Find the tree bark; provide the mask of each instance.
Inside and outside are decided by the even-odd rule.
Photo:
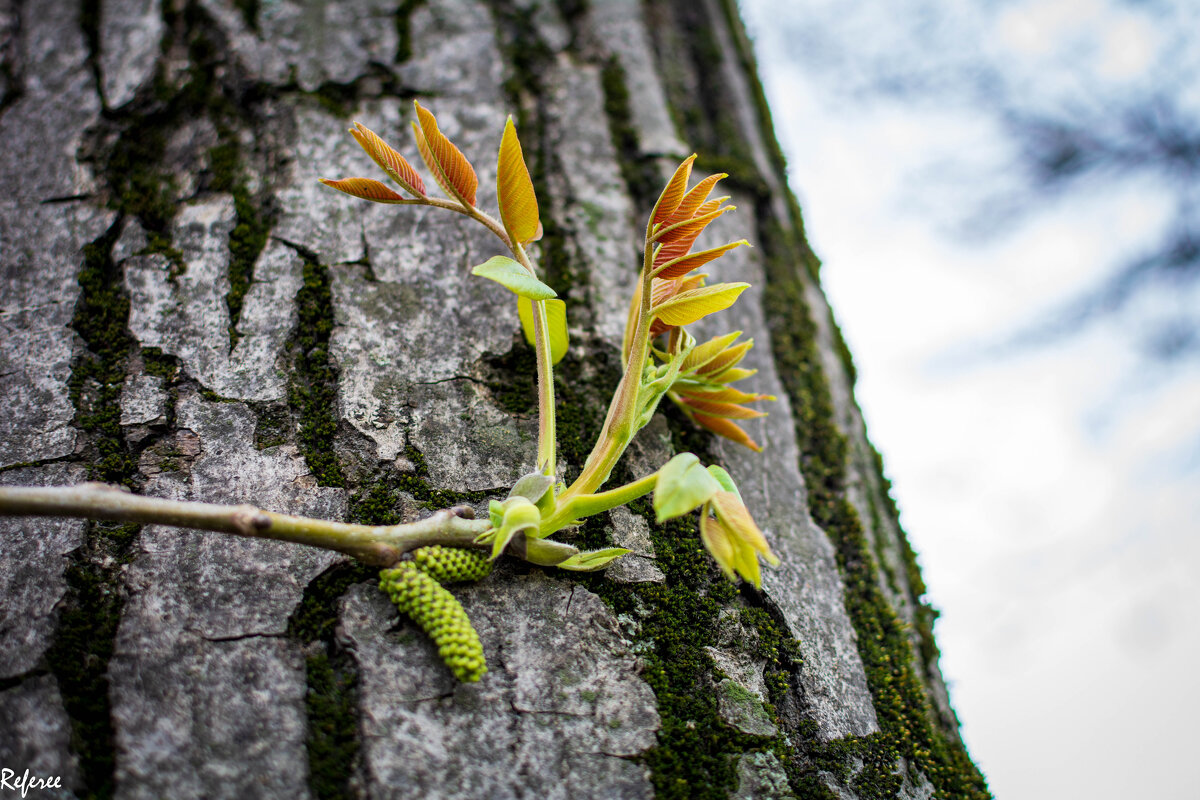
[[[695,150],[702,173],[724,171],[739,211],[713,225],[720,240],[751,239],[719,262],[718,278],[753,284],[716,328],[701,324],[697,339],[736,328],[755,338],[753,390],[778,396],[767,417],[748,423],[762,455],[713,439],[665,409],[637,439],[621,475],[640,478],[683,449],[728,467],[783,565],[765,574],[762,592],[729,587],[700,546],[692,520],[658,527],[644,501],[585,525],[575,542],[629,546],[635,553],[599,577],[505,563],[486,581],[454,590],[479,630],[491,670],[480,684],[457,684],[424,638],[376,588],[372,571],[326,550],[161,527],[21,519],[0,521],[0,767],[58,777],[75,797],[514,797],[984,797],[986,786],[964,750],[937,663],[930,607],[853,397],[853,368],[824,299],[736,10],[728,0],[359,0],[337,3],[318,0],[0,0],[0,314],[0,484],[49,486],[104,479],[157,498],[254,505],[276,512],[389,525],[464,501],[481,511],[535,465],[537,429],[532,350],[522,341],[512,296],[468,274],[498,247],[456,215],[359,203],[319,185],[316,178],[377,174],[345,129],[359,119],[416,161],[406,131],[419,97],[480,172],[480,207],[494,208],[495,154],[506,113],[515,115],[537,188],[547,235],[534,249],[548,281],[568,303],[572,350],[557,371],[561,473],[580,469],[618,378],[620,343],[645,217],[674,164]]]

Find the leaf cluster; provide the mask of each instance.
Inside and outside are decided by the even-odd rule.
[[[416,102],[412,129],[418,155],[446,199],[430,196],[423,180],[407,159],[361,123],[349,132],[403,194],[372,178],[321,179],[329,187],[380,204],[433,206],[465,215],[490,230],[508,250],[473,267],[471,273],[493,281],[517,295],[518,314],[525,337],[536,348],[539,407],[539,442],[536,468],[519,480],[505,499],[490,502],[488,528],[475,541],[493,560],[505,552],[536,564],[578,571],[601,570],[629,551],[617,547],[585,552],[549,537],[590,517],[654,492],[654,506],[660,522],[699,510],[699,533],[705,547],[732,581],[737,574],[757,587],[761,585],[760,559],[779,564],[727,472],[714,464],[705,468],[694,454],[682,452],[657,471],[622,487],[603,488],[635,434],[650,421],[663,397],[672,400],[695,424],[750,448],[762,449],[738,423],[764,415],[748,404],[775,398],[736,389],[731,385],[755,373],[738,366],[754,344],[735,331],[698,344],[686,327],[733,305],[749,283],[706,283],[708,275],[695,272],[748,242],[742,239],[693,253],[693,247],[706,227],[734,208],[725,197],[710,197],[725,173],[708,176],[689,188],[694,155],[681,162],[659,196],[646,225],[643,265],[629,308],[622,351],[624,373],[610,404],[603,428],[578,477],[568,486],[557,477],[553,369],[570,347],[566,305],[540,278],[526,247],[540,238],[543,228],[536,195],[513,120],[508,117],[502,134],[497,163],[498,220],[476,207],[479,177],[468,159],[442,132],[433,113]]]

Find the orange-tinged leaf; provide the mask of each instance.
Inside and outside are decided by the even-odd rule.
[[[654,208],[651,219],[653,224],[658,225],[664,222],[674,214],[686,194],[687,184],[696,155],[694,154],[683,161],[668,182]]]
[[[732,367],[725,370],[717,376],[708,378],[718,383],[725,384],[733,383],[749,377],[757,373],[757,370],[749,370],[736,367]]]
[[[690,388],[684,389],[680,388],[676,390],[689,399],[694,399],[706,402],[742,404],[764,400],[772,401],[776,399],[774,396],[756,393],[748,393],[729,387],[713,391]]]
[[[734,564],[735,549],[728,533],[715,518],[710,517],[707,505],[702,511],[700,519],[700,531],[702,542],[729,580],[734,580],[733,562]]]
[[[697,229],[687,237],[658,246],[654,256],[653,268],[657,269],[672,261],[688,255],[696,239],[702,231],[701,227]]]
[[[697,224],[676,228],[668,241],[662,243],[655,252],[653,268],[657,269],[672,261],[687,256],[696,240],[711,221],[733,207],[724,209],[719,209],[719,213],[711,217],[712,211],[706,211],[704,215],[699,215],[693,219],[702,220]]]
[[[693,420],[699,425],[718,435],[736,442],[756,451],[762,451],[761,447],[753,440],[735,423],[727,419],[708,416],[698,412],[692,414]]]
[[[737,331],[721,336],[715,337],[706,342],[695,347],[682,363],[680,369],[680,373],[686,373],[706,364],[722,352],[741,335],[742,331]]]
[[[681,292],[662,304],[651,309],[656,318],[669,325],[674,326],[691,324],[708,315],[729,308],[744,290],[750,286],[746,283],[725,283]]]
[[[730,243],[666,262],[661,268],[657,268],[654,275],[661,278],[675,278],[680,277],[722,256],[729,251],[737,247],[750,244],[745,239]]]
[[[722,352],[705,365],[700,371],[706,376],[712,378],[718,377],[726,369],[736,366],[753,346],[753,338],[734,347],[730,347]]]
[[[501,218],[510,234],[516,242],[524,243],[535,238],[540,228],[538,202],[511,115],[506,123],[499,151],[497,181],[498,202]]]
[[[740,497],[736,493],[722,491],[714,494],[709,501],[717,517],[729,530],[735,538],[746,543],[771,563],[778,564],[778,558],[772,553],[765,537],[754,521]]]
[[[423,197],[426,193],[423,181],[407,161],[376,134],[364,125],[356,122],[355,127],[349,131],[371,158],[395,181],[404,189],[414,195]]]
[[[405,198],[392,190],[379,181],[366,178],[356,177],[337,180],[319,179],[323,184],[353,196],[381,203],[396,203],[405,202]]]
[[[458,148],[440,131],[435,116],[417,102],[414,102],[419,122],[413,126],[421,156],[439,184],[448,195],[470,206],[475,206],[478,179],[474,169]]]
[[[711,402],[698,399],[690,395],[683,395],[682,400],[686,405],[705,416],[720,417],[728,419],[753,419],[766,416],[765,412],[750,409],[733,403]]]
[[[720,173],[706,178],[693,187],[684,197],[676,210],[671,216],[667,223],[677,222],[692,217],[705,201],[718,181],[729,176],[725,173]]]
[[[665,226],[651,237],[652,241],[657,241],[667,244],[678,241],[685,241],[694,242],[707,225],[725,213],[736,209],[736,206],[725,206],[719,205],[729,198],[725,197],[705,204],[702,209],[703,213],[699,213],[687,220],[673,223]],[[703,210],[713,203],[718,203],[710,210]]]
[[[672,280],[654,280],[651,286],[651,308],[668,300],[673,297],[681,291],[681,282]]]

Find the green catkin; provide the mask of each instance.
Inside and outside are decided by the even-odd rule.
[[[410,617],[430,638],[438,649],[439,655],[458,680],[464,682],[478,682],[487,670],[482,644],[465,611],[456,598],[440,585],[439,580],[448,582],[480,579],[491,570],[485,556],[459,549],[434,546],[415,550],[413,561],[402,562],[395,567],[381,572],[379,585],[400,611]]]
[[[442,584],[469,581],[477,581],[489,575],[493,563],[484,552],[434,545],[417,549],[413,553],[414,563],[424,572]]]

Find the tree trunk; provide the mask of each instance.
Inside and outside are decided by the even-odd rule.
[[[20,519],[0,521],[0,767],[55,777],[77,797],[311,798],[984,797],[987,787],[964,751],[938,669],[931,610],[852,394],[853,368],[824,300],[733,0],[273,0],[0,0],[0,229],[4,334],[0,344],[0,482],[9,485],[111,481],[157,497],[259,505],[274,511],[376,523],[403,521],[458,502],[484,508],[533,466],[537,440],[532,351],[521,338],[512,296],[467,273],[498,250],[488,237],[449,213],[363,204],[318,185],[316,178],[377,174],[345,129],[359,119],[409,156],[413,97],[429,105],[481,174],[481,208],[494,208],[494,155],[506,113],[517,119],[547,228],[536,250],[548,281],[567,301],[573,346],[557,371],[562,473],[579,471],[617,381],[627,297],[636,279],[643,222],[673,164],[694,150],[702,173],[724,171],[740,211],[718,221],[718,236],[754,242],[721,260],[717,276],[754,284],[723,321],[756,338],[754,390],[777,395],[769,416],[749,423],[762,455],[708,437],[668,408],[641,434],[620,477],[641,477],[683,449],[727,466],[783,564],[765,573],[763,591],[731,588],[702,549],[692,521],[658,526],[644,501],[584,526],[576,542],[625,544],[636,553],[605,574],[578,576],[507,561],[488,579],[455,591],[481,634],[491,671],[479,684],[456,684],[431,645],[377,590],[372,571],[326,551],[163,527]]]

